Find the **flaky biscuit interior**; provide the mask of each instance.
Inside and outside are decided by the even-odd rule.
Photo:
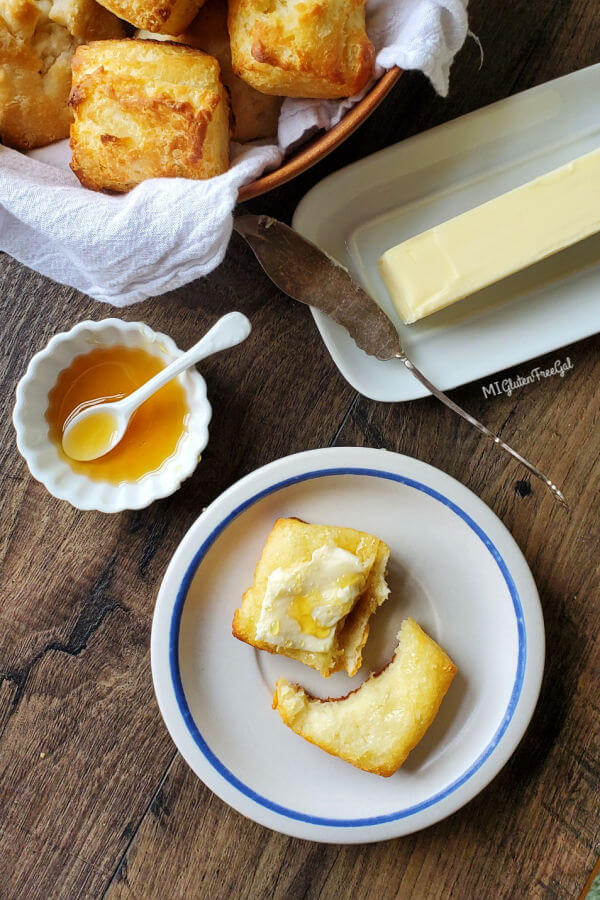
[[[356,674],[362,663],[362,650],[369,634],[369,619],[390,593],[385,580],[385,572],[390,551],[385,543],[372,535],[350,528],[308,524],[296,518],[282,518],[277,520],[268,538],[255,571],[254,583],[243,595],[241,607],[235,612],[232,627],[233,636],[258,648],[273,653],[280,653],[314,668],[326,677],[338,670],[345,669],[349,675]],[[365,588],[348,616],[338,624],[332,650],[326,653],[312,652],[290,648],[277,648],[257,638],[256,629],[260,617],[269,574],[279,567],[286,568],[310,560],[314,551],[326,544],[333,544],[357,556],[364,562],[371,560]]]
[[[449,655],[409,617],[402,624],[394,657],[390,664],[379,673],[371,675],[357,690],[340,699],[321,700],[312,696],[299,685],[280,678],[276,685],[273,702],[284,723],[305,740],[365,771],[387,777],[395,773],[422,738],[433,721],[457,670]]]

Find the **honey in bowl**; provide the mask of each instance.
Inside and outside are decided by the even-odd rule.
[[[133,414],[123,438],[109,453],[90,461],[76,461],[67,456],[62,449],[62,440],[65,423],[73,413],[96,403],[118,400],[130,394],[165,367],[163,360],[143,349],[117,345],[109,347],[100,347],[77,357],[59,375],[55,385],[49,392],[46,417],[49,427],[49,437],[56,446],[61,457],[75,471],[95,480],[118,484],[127,481],[135,481],[159,469],[176,452],[178,444],[186,429],[189,413],[185,390],[177,379],[171,381],[144,402]],[[88,435],[89,440],[95,439],[94,435]]]

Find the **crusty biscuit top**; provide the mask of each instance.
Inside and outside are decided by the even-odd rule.
[[[68,135],[71,116],[67,103],[71,82],[70,62],[74,48],[83,41],[108,37],[120,37],[124,35],[123,26],[116,17],[92,0],[0,0],[0,139],[8,145],[24,150],[49,143]]]

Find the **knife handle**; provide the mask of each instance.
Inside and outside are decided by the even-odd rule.
[[[570,509],[560,489],[542,472],[534,465],[517,452],[483,424],[462,408],[436,387],[412,362],[404,353],[400,352],[397,356],[411,373],[418,380],[440,401],[450,409],[468,422],[524,466],[536,477],[541,480],[563,507]]]

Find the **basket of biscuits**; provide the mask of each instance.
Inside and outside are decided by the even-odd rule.
[[[365,30],[365,0],[287,0],[283,2],[252,0],[94,0],[0,0],[0,138],[5,145],[24,152],[70,136],[71,168],[86,189],[124,193],[153,176],[207,179],[224,173],[230,165],[230,143],[275,142],[283,98],[338,100],[358,95],[374,82],[355,108],[329,134],[323,135],[268,175],[241,189],[245,199],[283,182],[331,150],[364,119],[395,82],[399,69],[386,73],[379,83],[374,80],[375,49]]]
[[[70,285],[97,300],[120,307],[166,293],[213,271],[224,259],[231,235],[235,205],[279,186],[320,160],[354,131],[383,98],[406,67],[423,71],[439,94],[446,95],[451,61],[465,39],[468,27],[465,0],[41,0],[0,0],[0,249],[53,280]]]

